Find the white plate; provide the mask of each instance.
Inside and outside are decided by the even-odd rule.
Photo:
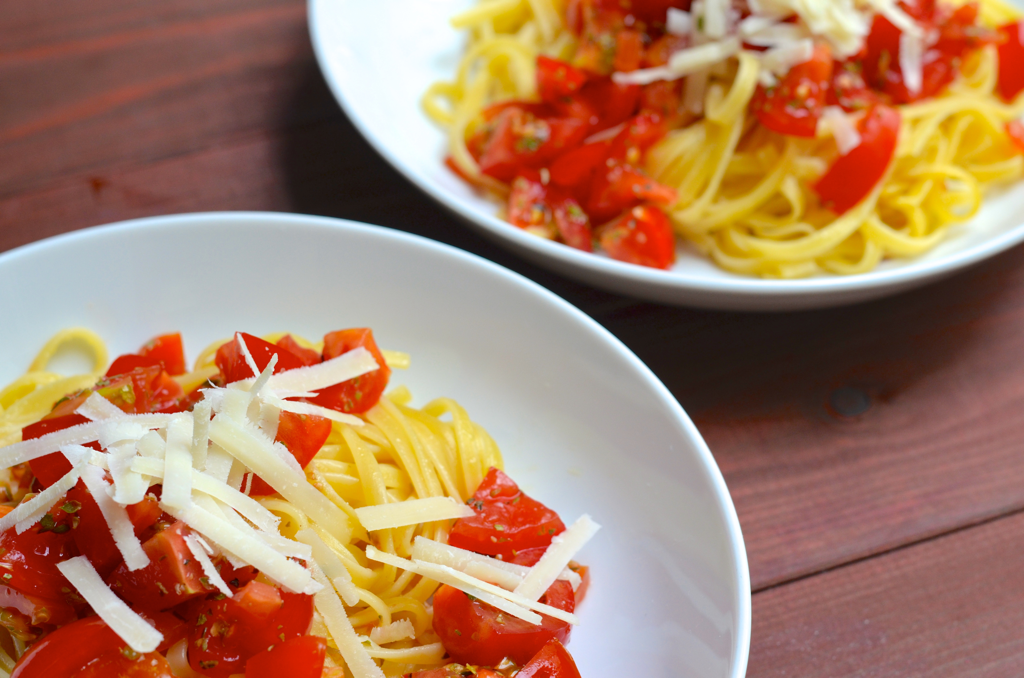
[[[206,344],[240,329],[251,332],[292,331],[314,338],[341,327],[370,326],[382,347],[411,352],[412,368],[394,373],[392,384],[408,384],[419,404],[441,395],[457,399],[500,443],[510,475],[569,521],[587,511],[605,527],[580,557],[593,568],[593,582],[569,646],[585,676],[740,678],[745,674],[750,633],[749,575],[739,523],[722,477],[700,434],[666,388],[627,348],[585,314],[521,276],[461,251],[400,232],[324,218],[256,213],[221,213],[143,219],[73,233],[0,254],[0,347],[0,385],[21,374],[43,341],[64,326],[89,326],[108,340],[112,355],[132,351],[151,336],[180,329],[191,360]]]
[[[825,276],[793,281],[763,280],[727,273],[681,244],[675,268],[667,272],[621,263],[532,236],[496,218],[496,205],[477,195],[443,165],[446,146],[444,134],[422,112],[419,99],[431,82],[452,77],[463,47],[462,37],[449,26],[447,19],[476,0],[390,0],[384,3],[355,0],[309,0],[309,17],[313,45],[326,80],[352,122],[385,159],[428,194],[489,235],[537,263],[561,273],[616,292],[667,303],[723,309],[770,311],[835,306],[876,298],[932,282],[1024,241],[1024,185],[988,204],[973,222],[958,228],[949,239],[927,255],[911,260],[886,262],[874,272],[851,277]]]

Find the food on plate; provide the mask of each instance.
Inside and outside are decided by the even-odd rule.
[[[205,349],[189,372],[179,334],[162,335],[107,365],[107,348],[94,333],[80,328],[63,331],[46,344],[25,374],[0,391],[0,675],[15,678],[197,678],[462,676],[470,663],[477,675],[572,678],[580,675],[566,648],[590,574],[572,559],[599,528],[586,514],[567,528],[556,512],[525,494],[502,470],[502,456],[492,438],[453,400],[441,398],[415,409],[404,386],[387,390],[392,369],[409,367],[408,355],[381,350],[369,328],[330,331],[318,345],[286,333],[262,337],[240,332]],[[74,342],[93,352],[94,371],[69,378],[47,371],[52,357]]]
[[[658,268],[673,266],[676,234],[730,272],[791,279],[820,273],[853,274],[873,270],[883,259],[916,256],[936,246],[954,226],[976,215],[986,194],[1019,180],[1024,170],[1024,26],[1019,11],[998,0],[568,0],[485,0],[451,19],[454,27],[468,31],[469,41],[453,81],[434,83],[422,99],[427,114],[449,131],[449,169],[502,202],[504,219],[526,231],[587,252],[598,250],[617,260]]]

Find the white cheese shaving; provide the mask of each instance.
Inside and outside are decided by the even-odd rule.
[[[515,564],[459,548],[421,536],[416,536],[411,554],[413,560],[445,565],[513,591],[532,568],[527,566]],[[575,592],[582,583],[581,576],[566,567],[557,578],[569,581]]]
[[[193,467],[200,471],[205,470],[208,456],[209,440],[209,425],[212,414],[212,404],[204,398],[193,409],[193,432],[191,448]]]
[[[38,522],[49,510],[58,501],[78,482],[84,463],[81,461],[66,474],[57,481],[27,501],[20,504],[7,514],[0,518],[0,534],[14,526],[17,534],[21,534]]]
[[[920,93],[923,85],[923,67],[924,45],[922,36],[907,32],[903,32],[900,36],[899,47],[899,63],[905,85],[912,96]]]
[[[309,572],[302,566],[290,560],[275,550],[268,548],[265,542],[243,532],[223,519],[194,504],[183,510],[161,504],[162,508],[176,518],[182,521],[224,551],[231,553],[241,560],[255,567],[283,587],[293,592],[304,593],[311,583]]]
[[[314,595],[314,606],[322,617],[334,642],[346,663],[354,678],[384,678],[384,673],[367,653],[365,648],[359,640],[344,608],[341,601],[322,571],[314,564],[312,577],[324,587]]]
[[[136,456],[136,442],[132,440],[126,440],[106,446],[108,466],[114,482],[113,487],[107,490],[113,497],[115,501],[125,506],[134,504],[143,500],[149,489],[149,482],[139,474],[131,470],[131,465]]]
[[[134,531],[134,526],[125,507],[115,501],[108,493],[108,484],[105,479],[103,470],[89,464],[82,470],[81,477],[86,487],[96,502],[128,569],[133,572],[149,565],[150,561]]]
[[[165,453],[165,448],[166,444],[163,438],[156,431],[150,431],[139,440],[136,446],[139,454],[144,457],[163,460]]]
[[[303,474],[297,473],[283,461],[273,448],[273,444],[252,428],[242,425],[218,415],[210,424],[210,439],[266,481],[271,487],[338,539],[345,539],[343,531],[348,522],[345,514],[318,490],[309,483]]]
[[[563,570],[579,551],[596,533],[601,527],[585,514],[561,534],[554,537],[551,544],[542,556],[515,590],[517,594],[534,601],[539,599],[555,581]]]
[[[313,559],[333,585],[347,606],[354,607],[360,600],[359,593],[348,570],[340,558],[317,534],[313,529],[307,529],[296,532],[295,538],[311,547]]]
[[[192,426],[189,415],[176,415],[168,425],[163,480],[163,487],[161,497],[162,502],[178,509],[183,509],[191,503],[193,466],[191,456]]]
[[[387,625],[383,626],[378,626],[371,629],[369,638],[376,644],[381,645],[392,643],[400,640],[411,639],[415,639],[415,630],[410,621],[406,619],[394,621]]]
[[[235,337],[236,343],[240,350],[243,356],[245,361],[251,370],[254,376],[260,374],[260,370],[257,365],[245,341],[240,332],[236,332]],[[276,354],[272,357],[276,358]]]
[[[276,532],[281,520],[255,500],[241,493],[209,475],[193,469],[191,479],[192,489],[210,496],[232,508],[262,530]],[[139,473],[163,479],[165,466],[162,460],[139,457],[133,461],[132,469]]]
[[[240,491],[244,479],[247,471],[245,465],[237,460],[235,460],[228,475],[227,485],[236,491]]]
[[[454,569],[434,564],[411,561],[380,551],[372,546],[367,546],[366,553],[367,558],[393,566],[454,587],[488,604],[509,614],[532,624],[540,624],[542,620],[539,614],[531,611],[524,606],[506,599],[508,592],[485,582],[468,576]]]
[[[363,420],[352,415],[340,412],[311,403],[300,402],[284,400],[271,394],[265,394],[263,398],[264,402],[281,410],[297,414],[321,416],[338,422],[356,426],[363,426]]]
[[[793,66],[807,62],[813,57],[814,51],[813,41],[809,39],[804,39],[787,44],[773,47],[761,53],[757,57],[760,61],[763,69],[780,77],[785,75]]]
[[[861,144],[862,139],[855,124],[847,114],[839,106],[829,106],[824,108],[820,123],[823,132],[830,133],[834,139],[841,155],[845,155]]]
[[[705,35],[713,39],[719,39],[725,37],[727,30],[729,4],[729,0],[704,0],[704,15],[703,31]]]
[[[56,564],[60,571],[110,628],[135,651],[141,653],[153,652],[163,640],[163,635],[138,614],[133,611],[109,589],[85,556],[79,556]]]
[[[81,424],[53,432],[37,438],[19,442],[0,448],[0,467],[6,468],[30,461],[57,451],[62,445],[91,443],[98,440],[101,431],[110,426],[108,421],[95,421]],[[145,415],[126,415],[127,419],[147,428],[158,428],[165,425],[170,416],[165,414],[149,414]]]
[[[467,505],[460,503],[449,497],[431,497],[420,499],[414,499],[395,503],[362,507],[354,510],[360,522],[367,530],[372,531],[401,527],[442,520],[456,519],[475,515],[474,511]]]
[[[298,392],[312,392],[338,384],[379,369],[378,365],[372,354],[365,348],[359,347],[332,359],[310,366],[306,366],[271,375],[266,387],[275,392],[285,391]],[[235,383],[241,385],[249,385],[252,379]]]
[[[705,69],[738,53],[741,46],[740,41],[735,37],[730,37],[722,40],[677,51],[669,59],[668,68],[678,76],[688,75]]]
[[[125,416],[125,413],[108,400],[95,391],[89,395],[89,397],[76,409],[76,413],[93,421],[121,418]]]
[[[226,483],[234,461],[233,457],[221,448],[215,444],[210,447],[208,452],[206,474],[222,483]]]
[[[689,12],[672,7],[668,8],[666,23],[666,31],[671,34],[679,36],[688,36],[693,32],[694,24],[691,14]]]
[[[209,582],[222,593],[226,596],[231,597],[234,593],[220,575],[200,541],[196,536],[191,534],[185,537],[185,541],[190,551],[199,563],[204,574]]]
[[[280,417],[282,409],[269,400],[274,397],[270,394],[262,394],[259,406],[259,411],[258,426],[266,435],[271,440],[275,439],[277,435],[280,423]]]

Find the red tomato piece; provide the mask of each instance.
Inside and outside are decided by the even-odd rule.
[[[606,165],[606,169],[596,175],[591,188],[586,210],[594,222],[601,223],[640,203],[651,202],[666,205],[674,204],[678,197],[675,189],[657,182],[642,171],[627,163],[610,160]]]
[[[768,88],[759,86],[752,103],[754,111],[762,125],[775,132],[787,135],[814,138],[817,124],[826,103],[826,97],[832,77],[833,64],[829,47],[823,43],[817,45],[810,60],[792,68],[777,86]]]
[[[106,373],[106,377],[112,377],[132,372],[136,368],[160,367],[163,368],[161,361],[155,358],[143,356],[135,354],[126,354],[118,357],[111,364]]]
[[[63,510],[63,500],[51,508],[38,524],[19,535],[13,527],[0,534],[0,562],[3,566],[0,585],[5,585],[24,594],[54,602],[54,607],[65,607],[67,603],[67,593],[71,591],[69,583],[56,567],[58,563],[78,555],[71,532],[74,524],[73,515]]]
[[[862,65],[857,61],[848,61],[846,62],[835,62],[833,69],[833,76],[828,98],[830,104],[838,105],[848,112],[858,111],[880,102],[880,96],[869,88],[864,79]]]
[[[79,552],[87,557],[101,577],[107,577],[122,561],[122,557],[98,505],[82,482],[80,482],[68,492],[65,507],[73,512],[78,519],[77,524],[72,533]],[[158,501],[152,496],[147,496],[142,502],[126,507],[135,529],[135,535],[140,537],[159,520],[162,514]]]
[[[550,168],[550,178],[552,183],[567,188],[573,188],[590,181],[591,176],[607,159],[610,145],[606,142],[596,142],[582,145],[578,147],[560,155],[552,164]]]
[[[320,353],[313,349],[307,348],[300,345],[289,333],[277,341],[276,345],[287,350],[297,357],[301,362],[303,366],[310,366],[318,364],[323,361]]]
[[[552,537],[564,531],[565,526],[556,513],[521,491],[513,480],[498,469],[492,467],[468,503],[477,515],[457,520],[449,536],[449,544],[472,551],[510,560],[518,550],[549,546]]]
[[[123,562],[106,578],[107,583],[117,595],[137,607],[146,610],[166,610],[190,599],[207,594],[214,588],[205,581],[204,573],[183,539],[188,533],[188,529],[183,522],[177,522],[144,542],[143,549],[149,557],[151,563],[142,569],[130,571]]]
[[[71,470],[72,466],[66,457],[57,451],[33,460],[29,464],[33,474],[43,488],[48,487],[57,481]],[[89,422],[84,416],[76,414],[69,414],[53,416],[56,412],[52,412],[41,420],[22,428],[22,440],[28,440],[38,438],[53,432]],[[100,450],[98,443],[90,443],[89,447]]]
[[[33,644],[18,662],[12,674],[12,678],[54,678],[60,676],[76,676],[100,658],[112,655],[118,655],[128,658],[135,654],[100,617],[92,616],[66,625]],[[164,640],[156,652],[162,652],[185,636],[185,624],[171,614],[140,612],[143,616],[164,635]],[[148,675],[160,676],[164,674],[128,673],[133,678],[140,678]],[[98,677],[123,674],[99,673],[85,674]]]
[[[323,445],[332,430],[332,421],[324,417],[286,412],[281,412],[276,439],[286,447],[302,468],[306,467]],[[252,481],[249,493],[252,497],[274,494],[273,488],[257,475]]]
[[[684,115],[680,110],[682,98],[681,82],[677,81],[659,81],[643,87],[641,97],[640,108],[642,112],[656,113],[666,120],[666,127],[673,127],[684,119]]]
[[[273,344],[247,333],[239,333],[243,339],[258,368],[262,371],[267,367],[273,355],[278,355],[278,361],[274,369],[274,374],[304,366],[308,363],[301,357],[281,346]],[[233,338],[219,348],[215,357],[215,361],[227,384],[259,376],[254,375],[239,347],[237,340]]]
[[[999,27],[999,30],[1005,39],[998,47],[999,71],[998,89],[1001,97],[1007,101],[1013,100],[1024,88],[1024,20]]]
[[[468,675],[478,678],[505,678],[505,674],[500,673],[488,668],[473,667],[472,669],[462,664],[449,664],[443,667],[428,670],[418,671],[412,674],[407,674],[407,678],[465,678],[468,671],[474,671]]]
[[[189,636],[189,662],[192,668],[214,678],[220,678],[243,672],[247,660],[271,647],[308,633],[313,617],[313,596],[289,593],[257,581],[250,581],[232,597],[216,600],[209,598],[193,608],[192,624]]]
[[[668,125],[663,116],[654,112],[644,112],[627,121],[621,130],[612,141],[609,151],[610,157],[628,162],[633,165],[639,164],[645,151],[664,137],[669,131]]]
[[[141,347],[138,353],[141,356],[155,359],[161,363],[165,371],[172,376],[182,375],[187,371],[182,339],[180,333],[171,333],[154,338]]]
[[[274,646],[250,658],[245,665],[245,678],[280,678],[284,676],[291,678],[321,678],[326,652],[326,639],[315,636],[300,636]]]
[[[507,206],[507,221],[517,227],[526,229],[543,228],[548,226],[552,223],[553,217],[552,211],[548,198],[548,188],[542,184],[538,172],[525,172],[516,176],[512,181]]]
[[[378,402],[386,387],[390,376],[390,370],[375,342],[372,331],[367,328],[354,328],[327,333],[324,338],[323,360],[329,360],[360,347],[364,348],[371,353],[380,368],[376,370],[336,385],[317,391],[318,395],[310,402],[338,411],[349,413],[364,413]]]
[[[79,672],[75,674],[73,678],[176,678],[169,664],[164,656],[156,652],[139,654],[127,648],[118,651],[106,654],[94,660]]]
[[[669,219],[660,209],[649,205],[642,205],[633,208],[602,229],[600,236],[600,245],[613,259],[655,268],[666,269],[675,261],[675,239]]]
[[[506,656],[521,665],[527,663],[552,638],[566,643],[570,634],[570,624],[542,615],[541,625],[535,625],[510,616],[452,587],[444,585],[434,595],[434,608],[433,627],[452,659],[458,662],[481,665],[496,665]],[[575,601],[571,585],[565,581],[556,581],[540,599],[544,603],[568,612],[575,611]]]
[[[561,99],[579,90],[587,80],[586,73],[563,61],[540,55],[537,59],[537,87],[541,100],[550,103],[556,103]]]
[[[1019,120],[1012,120],[1006,124],[1006,131],[1011,140],[1019,152],[1024,153],[1024,124]]]
[[[637,70],[641,65],[644,50],[643,41],[644,34],[640,31],[627,28],[619,31],[616,36],[615,53],[613,64],[613,70],[620,72],[627,72]]]
[[[577,201],[570,197],[565,197],[556,202],[553,207],[554,222],[556,226],[560,240],[571,247],[587,252],[593,252],[593,235],[589,218]]]
[[[518,678],[581,678],[579,671],[573,659],[564,646],[557,640],[551,640],[542,647],[532,659],[516,674]]]
[[[838,214],[844,213],[867,196],[884,175],[895,152],[900,125],[900,114],[896,109],[878,104],[869,111],[857,126],[862,142],[845,155],[839,157],[813,187],[824,204]]]
[[[521,170],[529,168],[537,169],[545,165],[560,153],[579,144],[587,134],[587,126],[584,121],[569,117],[541,117],[518,106],[512,106],[503,110],[487,127],[486,137],[478,162],[482,173],[498,180],[508,182]]]

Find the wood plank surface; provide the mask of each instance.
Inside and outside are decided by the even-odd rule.
[[[748,675],[752,678],[948,678],[952,677],[1019,678],[1024,672],[1024,570],[1020,565],[1024,542],[1024,514],[1009,517],[760,593],[753,601],[753,639]]]
[[[717,313],[649,304],[590,288],[525,262],[462,224],[404,180],[365,143],[333,102],[312,57],[302,0],[170,0],[161,3],[45,1],[4,4],[0,27],[0,251],[75,229],[128,218],[179,212],[234,209],[291,211],[356,219],[424,235],[484,256],[538,281],[589,313],[624,341],[662,379],[695,420],[725,474],[744,530],[755,594],[751,676],[1018,676],[1024,674],[1018,560],[1024,503],[1024,360],[1024,249],[1018,248],[943,282],[892,298],[846,308],[783,314]]]

